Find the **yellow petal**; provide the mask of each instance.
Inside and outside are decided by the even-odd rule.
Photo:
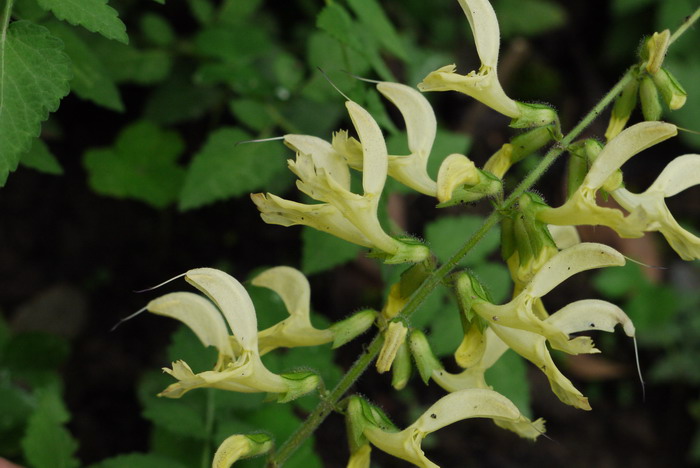
[[[271,449],[273,445],[272,439],[268,436],[264,434],[244,435],[240,434],[236,434],[225,439],[218,448],[214,456],[212,464],[212,468],[229,468],[238,460],[247,458],[265,453]]]
[[[266,270],[251,281],[253,285],[267,288],[276,292],[281,298],[285,305],[290,317],[258,333],[260,355],[263,355],[278,347],[314,346],[333,341],[334,334],[329,330],[321,330],[314,328],[310,321],[310,288],[307,278],[299,271],[291,267],[281,266]]]
[[[351,119],[358,133],[363,152],[363,187],[365,195],[373,195],[377,197],[381,194],[386,180],[388,165],[388,156],[385,142],[381,131],[377,123],[365,109],[352,101],[346,101],[346,107],[349,113]]]
[[[652,121],[638,123],[624,130],[607,143],[593,163],[581,186],[596,189],[600,188],[611,175],[633,156],[647,148],[676,135],[678,130],[675,125],[663,122]]]
[[[208,300],[197,294],[185,292],[178,292],[165,295],[150,302],[146,307],[149,312],[173,318],[182,322],[191,329],[205,346],[214,346],[223,354],[232,358],[234,355],[230,345],[228,329],[218,309]]]
[[[307,135],[287,134],[284,138],[284,143],[295,151],[309,155],[313,158],[313,165],[318,168],[321,168],[341,186],[346,190],[350,190],[350,173],[346,162],[342,156],[335,150],[331,144],[320,138]]]
[[[550,316],[547,321],[568,334],[591,330],[600,330],[609,332],[613,332],[616,325],[621,324],[627,336],[635,337],[635,328],[632,322],[626,314],[617,306],[611,303],[605,301],[593,299],[577,301],[569,304]]]
[[[237,280],[223,271],[210,268],[200,268],[187,271],[185,277],[187,281],[201,291],[215,303],[224,316],[236,339],[243,349],[257,351],[257,320],[253,303],[245,289]]]
[[[252,194],[251,198],[261,212],[262,219],[269,224],[276,224],[284,226],[299,225],[305,225],[340,238],[352,243],[366,247],[372,247],[373,243],[341,213],[338,208],[329,204],[304,204],[284,199],[273,194]]]
[[[580,243],[560,252],[549,260],[539,271],[525,288],[525,293],[535,297],[542,297],[564,281],[575,274],[587,270],[609,266],[621,266],[625,264],[624,256],[607,245],[595,243]]]
[[[439,169],[437,180],[437,194],[438,200],[442,203],[450,201],[454,190],[465,185],[475,185],[480,182],[479,175],[474,163],[468,157],[458,154],[450,154],[442,163]]]
[[[500,33],[498,21],[494,10],[491,4],[488,0],[459,0],[459,3],[463,10],[468,20],[473,33],[475,43],[480,60],[484,65],[495,68],[497,64],[498,60],[500,44]]]
[[[433,110],[426,98],[415,89],[405,85],[387,82],[382,82],[377,85],[378,91],[386,97],[399,109],[405,122],[410,154],[405,156],[389,156],[388,174],[405,185],[429,196],[436,196],[436,184],[427,173],[427,164],[436,134],[436,120]]]

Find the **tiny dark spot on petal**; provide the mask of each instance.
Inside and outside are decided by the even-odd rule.
[[[437,418],[436,414],[433,413],[429,416],[433,419],[436,419]]]

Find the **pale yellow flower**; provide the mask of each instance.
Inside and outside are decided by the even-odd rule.
[[[429,434],[456,422],[470,418],[486,418],[515,424],[526,423],[525,419],[511,401],[497,392],[487,389],[470,389],[453,392],[443,397],[430,407],[412,424],[402,431],[396,432],[370,424],[365,424],[362,430],[362,434],[372,445],[389,454],[424,468],[434,468],[439,467],[426,457],[421,447],[422,440]]]
[[[314,327],[310,320],[310,286],[306,277],[299,271],[290,267],[282,266],[269,269],[256,276],[252,281],[252,285],[268,288],[277,293],[283,301],[290,316],[286,319],[258,333],[259,349],[260,354],[263,355],[279,347],[315,346],[334,341],[334,333],[329,329],[321,330]]]
[[[200,387],[210,387],[246,393],[265,392],[277,394],[280,401],[286,401],[313,390],[319,384],[318,376],[311,374],[289,379],[269,371],[261,361],[258,346],[257,320],[253,303],[242,285],[231,276],[219,270],[208,268],[199,268],[187,272],[184,276],[186,280],[207,296],[209,300],[195,294],[184,292],[171,293],[150,302],[146,308],[150,312],[179,320],[191,328],[205,346],[215,346],[219,352],[219,358],[213,370],[196,373],[182,360],[174,362],[171,370],[165,367],[164,371],[179,380],[159,394],[176,399],[188,391]],[[227,322],[232,334],[226,329]]]
[[[546,345],[546,339],[543,335],[530,331],[491,323],[481,338],[483,344],[471,359],[470,366],[462,372],[455,374],[447,372],[437,361],[432,366],[430,378],[447,391],[454,391],[470,388],[489,388],[485,378],[485,372],[510,348],[537,366],[547,377],[553,391],[559,398],[563,402],[581,409],[590,409],[588,401],[561,372],[556,366]],[[627,336],[634,337],[636,331],[631,321],[621,309],[613,304],[599,300],[582,300],[571,303],[545,319],[546,323],[568,335],[584,331],[597,330],[612,332],[617,324],[621,324]],[[577,346],[580,353],[599,353],[588,337],[580,337],[583,346]],[[536,435],[529,426],[505,427],[525,437]]]
[[[583,271],[610,266],[621,266],[625,264],[625,258],[614,249],[603,244],[589,243],[580,243],[561,251],[547,260],[517,296],[507,304],[496,305],[484,300],[477,300],[472,303],[472,309],[485,320],[492,324],[529,331],[546,337],[554,348],[574,354],[585,352],[590,348],[590,339],[583,336],[570,341],[568,335],[547,321],[547,317],[540,316],[534,306],[537,301],[557,286],[573,275]]]
[[[517,102],[507,96],[498,80],[497,71],[500,43],[500,31],[495,12],[488,0],[458,0],[468,20],[472,30],[477,51],[481,62],[481,66],[478,71],[473,71],[466,75],[460,75],[455,72],[456,68],[454,64],[445,66],[429,74],[418,86],[421,91],[445,91],[452,90],[464,93],[480,101],[500,113],[513,118],[521,117],[521,110]]]
[[[596,195],[600,189],[605,187],[611,191],[616,190],[618,183],[611,187],[605,185],[621,166],[634,155],[653,145],[665,140],[677,134],[677,129],[675,125],[662,122],[642,122],[625,129],[605,146],[593,162],[582,183],[565,204],[559,207],[542,209],[537,212],[538,219],[549,224],[560,225],[604,225],[613,229],[622,237],[641,237],[647,227],[636,215],[625,216],[621,210],[597,206]]]
[[[389,263],[416,262],[428,257],[428,248],[410,240],[401,241],[390,236],[383,230],[377,216],[378,203],[386,180],[388,167],[388,156],[383,136],[377,124],[367,111],[352,101],[347,101],[346,106],[352,121],[358,133],[362,149],[363,195],[351,193],[348,167],[342,156],[328,143],[314,137],[295,135],[285,135],[285,143],[297,150],[296,161],[289,160],[289,167],[298,177],[297,188],[322,204],[304,204],[283,199],[272,194],[252,194],[251,198],[257,206],[265,223],[287,226],[301,224],[326,232],[353,243],[374,249]]]
[[[266,453],[272,448],[273,444],[271,437],[265,434],[238,434],[230,436],[221,443],[214,456],[212,463],[212,468],[230,468],[236,461],[247,458]]]
[[[666,198],[673,196],[695,185],[700,185],[700,154],[688,154],[672,160],[659,175],[654,183],[644,192],[640,194],[635,194],[622,187],[610,193],[614,199],[625,209],[630,213],[629,219],[645,231],[659,231],[667,240],[670,245],[679,255],[684,260],[700,259],[700,238],[681,227],[671,214],[665,202]]]

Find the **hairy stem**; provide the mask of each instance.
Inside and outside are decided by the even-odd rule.
[[[700,18],[700,7],[695,10],[695,11],[692,15],[688,16],[677,30],[671,35],[669,43],[670,45],[674,42],[689,28]]]
[[[427,297],[457,265],[462,258],[483,238],[488,231],[500,221],[502,212],[510,207],[541,178],[551,165],[582,132],[585,128],[589,126],[616,97],[633,77],[631,67],[610,90],[581,120],[574,128],[550,149],[532,172],[528,174],[503,202],[498,205],[484,221],[480,228],[467,240],[463,246],[421,284],[409,299],[400,313],[406,319],[417,310]],[[281,467],[300,445],[308,438],[333,410],[338,402],[352,385],[364,372],[378,355],[383,342],[382,334],[377,334],[369,345],[336,386],[319,404],[306,420],[268,460],[268,467],[273,468]],[[672,43],[700,18],[700,7],[674,33],[671,38]]]

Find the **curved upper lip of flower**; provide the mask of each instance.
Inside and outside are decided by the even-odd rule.
[[[700,258],[700,238],[681,227],[672,215],[665,202],[665,198],[673,196],[692,186],[700,185],[700,154],[688,154],[676,158],[667,165],[654,182],[644,193],[634,194],[623,188],[610,192],[617,202],[630,213],[629,219],[640,225],[642,229],[650,231],[655,230],[661,232],[675,251],[685,260],[691,260]]]
[[[445,66],[429,74],[417,87],[422,91],[436,91],[455,90],[471,96],[505,115],[515,118],[519,117],[521,112],[516,102],[507,96],[501,86],[497,76],[497,66],[500,44],[500,32],[496,14],[488,0],[459,0],[460,5],[464,11],[472,30],[477,51],[482,64],[477,73],[473,71],[465,76],[456,74],[454,65]]]
[[[277,293],[283,301],[290,316],[284,320],[266,329],[259,332],[259,342],[260,354],[263,355],[277,347],[310,346],[326,343],[333,340],[334,335],[331,330],[319,330],[312,325],[310,319],[310,286],[306,277],[300,271],[284,265],[266,270],[255,277],[252,281],[252,285],[268,288]]]
[[[595,198],[596,193],[606,182],[625,162],[638,153],[677,134],[677,126],[667,123],[654,121],[638,123],[624,130],[606,144],[592,164],[582,183],[566,203],[559,207],[540,210],[537,214],[539,220],[552,224],[599,224],[608,226],[615,230],[623,237],[640,237],[646,228],[636,220],[634,216],[626,216],[618,209],[597,206]]]
[[[391,432],[385,431],[373,425],[367,425],[363,432],[370,442],[383,451],[422,467],[432,468],[437,466],[426,457],[421,447],[421,442],[427,435],[455,422],[470,418],[484,418],[512,422],[522,422],[524,418],[512,402],[500,394],[490,389],[467,389],[449,393],[441,398],[424,412],[415,422],[402,431],[398,432]]]

